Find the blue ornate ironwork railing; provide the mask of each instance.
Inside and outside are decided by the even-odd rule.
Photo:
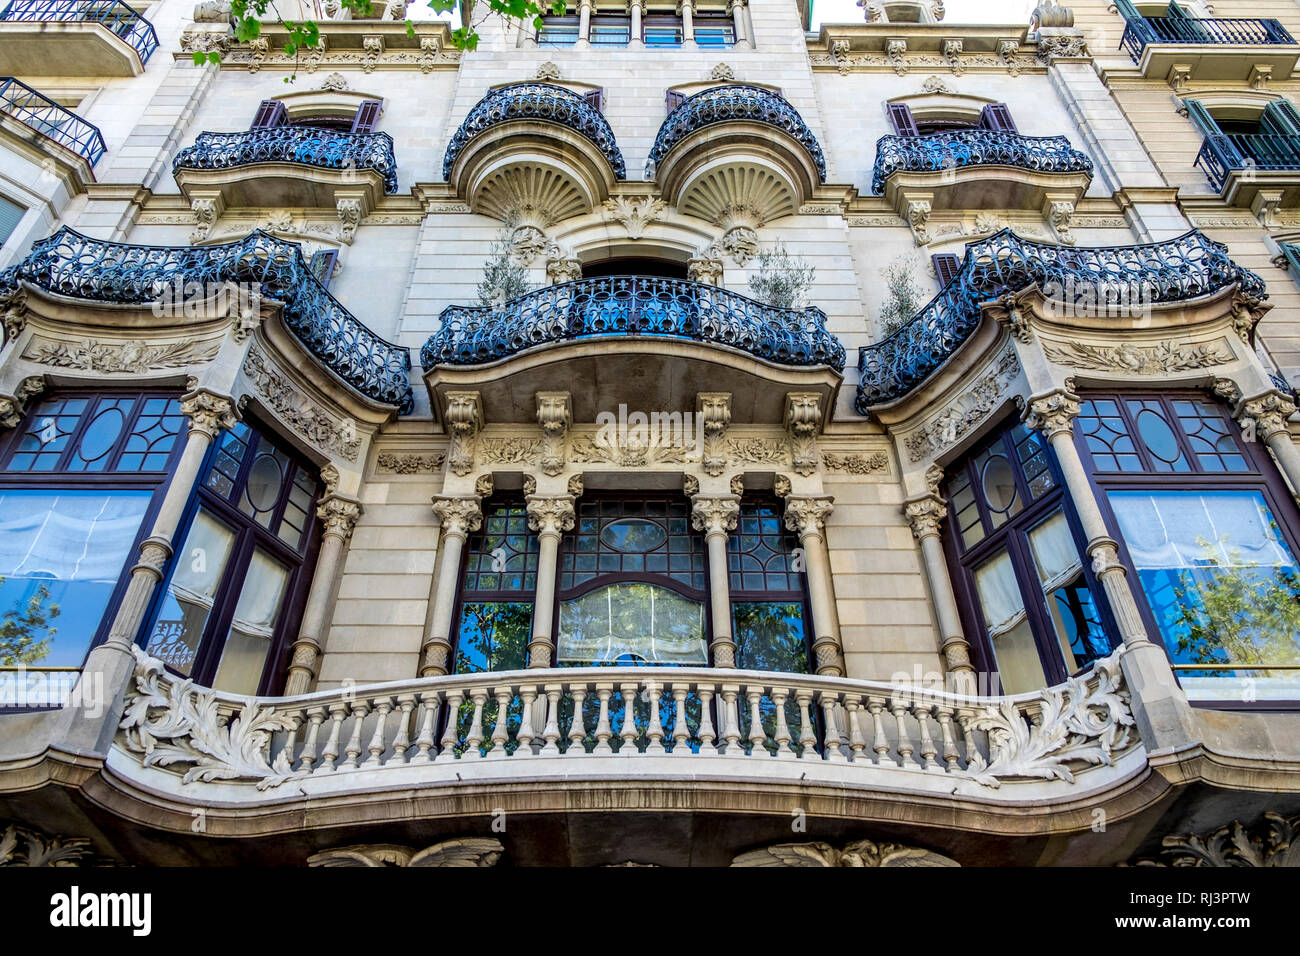
[[[66,21],[95,22],[101,24],[137,51],[143,65],[158,48],[159,43],[154,27],[150,22],[121,0],[12,0],[0,13],[0,21],[33,21],[37,22]]]
[[[229,283],[256,284],[259,294],[283,301],[283,320],[302,343],[339,377],[363,395],[409,412],[413,404],[409,351],[376,335],[333,298],[312,274],[299,246],[258,230],[235,242],[199,247],[149,246],[110,242],[88,237],[66,227],[35,244],[26,259],[0,274],[0,295],[14,291],[21,280],[53,293],[84,300],[125,304],[146,304],[165,300],[172,290],[193,283],[207,290]]]
[[[968,129],[918,136],[885,135],[878,140],[872,187],[873,194],[882,195],[888,177],[899,171],[937,171],[974,166],[1008,166],[1037,171],[1070,173],[1081,172],[1092,173],[1093,163],[1087,155],[1072,147],[1065,136],[1029,137],[1007,131]]]
[[[1237,170],[1252,171],[1300,170],[1300,136],[1267,134],[1220,134],[1206,137],[1195,163],[1204,170],[1216,190],[1222,189],[1230,172]]]
[[[1121,48],[1127,50],[1135,63],[1140,63],[1144,48],[1150,44],[1271,45],[1292,44],[1296,42],[1278,20],[1270,18],[1262,19],[1205,19],[1174,17],[1129,19],[1121,39]]]
[[[1144,302],[1159,303],[1189,300],[1237,283],[1248,296],[1266,297],[1263,279],[1230,260],[1225,246],[1194,230],[1173,239],[1141,245],[1082,248],[1034,242],[1004,230],[988,238],[967,244],[961,269],[955,278],[908,323],[885,339],[861,350],[859,359],[860,381],[855,407],[864,415],[872,407],[901,397],[938,369],[977,327],[981,319],[981,304],[1036,284],[1047,291],[1054,284],[1061,289],[1092,290],[1094,303],[1136,292]]]
[[[562,87],[540,82],[526,82],[503,87],[488,93],[470,111],[451,139],[445,153],[443,171],[444,179],[449,178],[455,160],[473,138],[494,126],[518,120],[537,120],[558,124],[580,134],[594,144],[607,159],[617,179],[626,178],[626,167],[612,130],[602,114],[581,96]]]
[[[106,151],[105,143],[98,128],[82,119],[74,113],[13,77],[0,77],[0,110],[66,148],[82,156],[93,167]]]
[[[307,126],[279,126],[227,133],[201,132],[193,145],[181,150],[173,162],[173,172],[180,169],[227,169],[262,163],[280,162],[343,170],[371,169],[383,176],[386,194],[397,191],[397,166],[391,137],[383,132],[349,133]]]
[[[669,113],[659,130],[647,161],[646,177],[652,177],[654,168],[673,147],[691,133],[710,125],[734,121],[758,122],[786,132],[800,143],[812,159],[822,182],[826,176],[825,158],[819,143],[796,109],[780,94],[762,88],[740,84],[731,84],[726,86],[710,88],[690,96]]]
[[[422,366],[479,364],[506,357],[549,343],[608,335],[673,337],[729,346],[770,362],[795,366],[828,366],[842,372],[845,361],[844,346],[825,328],[825,314],[818,308],[795,310],[776,308],[714,286],[658,277],[616,276],[580,280],[544,288],[506,302],[502,308],[451,306],[442,311],[440,328],[421,350]]]

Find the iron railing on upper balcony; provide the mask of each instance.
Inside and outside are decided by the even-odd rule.
[[[688,97],[669,113],[659,130],[646,164],[646,178],[653,177],[655,167],[678,143],[697,130],[715,124],[738,121],[757,122],[783,131],[799,142],[814,162],[820,182],[826,178],[825,158],[819,143],[797,110],[780,94],[766,89],[742,84],[731,84],[726,86],[710,88]]]
[[[194,144],[180,151],[173,162],[173,172],[180,169],[229,169],[262,163],[289,163],[344,171],[372,170],[383,176],[385,192],[391,194],[397,191],[397,166],[391,137],[383,132],[349,133],[314,127],[289,125],[225,133],[205,131],[199,134]]]
[[[1129,19],[1121,39],[1121,48],[1126,49],[1135,63],[1140,63],[1144,49],[1150,44],[1264,45],[1292,44],[1296,42],[1278,20],[1270,18],[1201,19],[1197,18],[1166,17]]]
[[[789,366],[828,366],[840,372],[845,365],[845,349],[826,329],[824,312],[816,308],[796,310],[773,307],[726,290],[689,281],[643,276],[619,276],[580,280],[544,288],[514,299],[499,308],[452,306],[442,311],[440,328],[421,349],[422,366],[478,364],[504,358],[544,344],[596,336],[659,336],[681,338],[736,348],[764,360]]]
[[[0,21],[24,21],[43,22],[66,21],[99,23],[136,50],[143,65],[160,45],[154,27],[150,22],[121,0],[12,0],[0,13]]]
[[[1094,166],[1087,155],[1072,147],[1065,136],[1031,137],[1007,131],[983,129],[964,129],[920,136],[885,135],[878,140],[872,187],[873,194],[883,194],[888,177],[899,171],[919,172],[944,171],[971,166],[1008,166],[1034,171],[1067,173],[1084,172],[1091,175]]]
[[[1300,170],[1300,136],[1276,134],[1220,134],[1206,137],[1195,163],[1204,170],[1216,190],[1222,190],[1230,173],[1234,171],[1252,172],[1261,171]]]
[[[617,179],[626,178],[626,166],[612,130],[600,111],[578,94],[562,87],[540,82],[527,82],[509,85],[490,92],[472,108],[451,139],[445,151],[443,177],[448,179],[456,159],[472,139],[491,128],[505,123],[522,120],[537,120],[561,125],[579,134],[591,142],[607,159]]]
[[[312,273],[298,245],[257,230],[240,240],[208,246],[184,247],[138,245],[96,240],[66,227],[36,243],[26,259],[0,274],[0,295],[11,293],[22,282],[71,298],[121,304],[156,304],[178,286],[210,289],[230,283],[255,285],[258,294],[283,301],[283,320],[303,344],[341,379],[370,399],[396,406],[405,414],[413,407],[409,351],[376,335],[329,294]]]
[[[98,128],[82,119],[71,111],[13,77],[0,77],[0,111],[47,137],[56,143],[80,155],[93,167],[106,151],[105,142]]]
[[[990,237],[967,245],[960,273],[912,319],[889,337],[860,351],[860,382],[855,406],[864,415],[872,407],[900,398],[938,369],[980,324],[982,304],[1035,284],[1047,291],[1054,285],[1092,290],[1099,302],[1113,292],[1117,298],[1135,293],[1151,304],[1185,301],[1237,284],[1247,295],[1266,298],[1263,279],[1232,261],[1225,246],[1194,230],[1173,239],[1140,245],[1082,248],[1029,241],[1006,229]]]

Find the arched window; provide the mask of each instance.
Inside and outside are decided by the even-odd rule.
[[[320,486],[312,468],[264,432],[245,421],[222,433],[210,451],[199,486],[186,515],[166,583],[154,603],[145,631],[145,650],[176,672],[215,689],[242,694],[272,693],[283,681],[282,665],[304,601],[319,534],[314,512]]]
[[[980,636],[974,647],[985,671],[998,673],[1002,692],[1013,694],[1036,690],[1058,683],[1113,650],[1117,640],[1108,612],[1094,597],[1099,591],[1083,552],[1082,534],[1051,452],[1042,437],[1016,422],[948,468],[944,489],[949,511],[945,526],[950,562],[967,633]]]
[[[105,635],[142,536],[146,534],[169,472],[180,449],[185,423],[176,395],[160,393],[66,391],[35,402],[22,423],[0,442],[0,612],[16,625],[0,639],[0,667],[80,668],[91,645]]]

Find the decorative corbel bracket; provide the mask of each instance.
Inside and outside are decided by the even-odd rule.
[[[696,399],[696,413],[702,424],[703,432],[702,467],[707,474],[714,477],[721,475],[726,465],[726,458],[722,451],[723,438],[731,422],[731,393],[720,393],[698,393]]]
[[[816,438],[821,428],[821,396],[817,393],[792,393],[787,393],[784,426],[791,439],[794,471],[804,477],[815,473],[819,460]]]
[[[571,406],[571,393],[566,391],[537,392],[535,396],[537,421],[542,430],[544,444],[539,466],[546,475],[555,476],[563,471],[565,463],[565,438],[572,423]]]
[[[446,394],[444,421],[451,438],[448,454],[448,463],[453,473],[462,477],[470,473],[474,466],[475,441],[484,424],[483,419],[480,393],[476,391],[453,391]]]

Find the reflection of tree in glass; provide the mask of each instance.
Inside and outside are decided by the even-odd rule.
[[[60,614],[60,608],[57,604],[46,606],[51,593],[46,585],[40,583],[25,604],[21,600],[0,617],[0,666],[16,666],[37,664],[48,656],[56,628],[49,626],[50,622]],[[5,578],[0,577],[0,589],[5,585]]]
[[[733,604],[733,627],[737,645],[736,664],[739,669],[791,673],[808,673],[808,656],[803,626],[803,607],[795,603],[755,603]],[[765,748],[775,753],[776,707],[766,695],[760,702],[762,724],[767,736]],[[790,745],[797,753],[803,751],[799,739],[801,727],[799,707],[792,694],[785,703],[786,722],[792,738]],[[741,732],[747,741],[751,726],[750,703],[743,694],[738,700]]]
[[[560,622],[562,658],[567,662],[585,657],[592,664],[617,660],[622,654],[631,653],[650,663],[707,663],[702,605],[671,590],[646,583],[622,583],[595,590],[562,604]]]
[[[1257,562],[1242,562],[1239,549],[1231,550],[1228,564],[1221,563],[1219,546],[1201,537],[1196,541],[1204,550],[1204,565],[1195,571],[1182,570],[1173,589],[1179,606],[1175,625],[1182,627],[1177,639],[1179,656],[1190,657],[1193,662],[1244,665],[1300,663],[1300,576],[1293,566],[1263,567]],[[1267,677],[1269,672],[1255,672]]]
[[[525,603],[484,602],[465,604],[462,610],[460,630],[456,653],[456,673],[462,674],[525,669],[527,661],[527,647],[531,631],[532,605]],[[463,753],[474,710],[474,702],[467,697],[459,707],[457,717],[458,743],[456,753]],[[522,700],[514,694],[507,713],[508,752],[513,753],[517,745],[514,739],[521,722]],[[489,744],[499,708],[495,698],[490,695],[483,712],[483,749]],[[539,737],[542,727],[535,727]]]

